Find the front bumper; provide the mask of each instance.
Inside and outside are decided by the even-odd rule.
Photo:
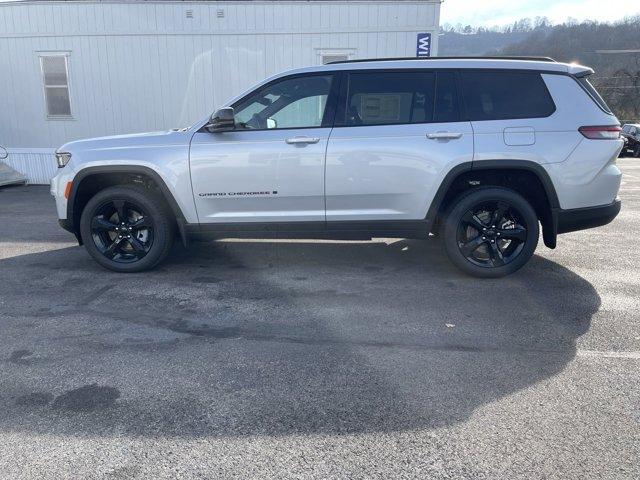
[[[556,223],[556,233],[558,234],[591,228],[602,226],[611,222],[618,214],[621,208],[621,201],[617,199],[610,204],[585,208],[571,209],[567,210],[559,209],[555,211]]]
[[[70,220],[64,219],[59,219],[58,222],[61,227],[68,232],[76,234],[73,224]]]
[[[57,175],[51,179],[50,188],[50,194],[55,198],[57,214],[59,219],[67,219],[67,199],[65,196],[65,190],[67,183],[73,181],[74,175],[75,172],[67,166],[63,169],[59,169]]]

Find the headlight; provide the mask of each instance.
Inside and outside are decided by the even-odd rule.
[[[62,168],[66,166],[67,165],[71,158],[71,154],[70,153],[62,152],[56,152],[55,154],[58,166],[58,168]]]

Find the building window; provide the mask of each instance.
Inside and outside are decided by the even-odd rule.
[[[45,102],[47,117],[52,118],[67,117],[71,117],[70,99],[68,77],[68,56],[59,54],[40,56],[41,67],[43,79]]]
[[[356,54],[356,49],[350,48],[324,48],[320,49],[316,49],[317,61],[320,64],[327,64],[333,62],[343,61],[347,61],[355,58]]]
[[[345,61],[349,60],[349,56],[346,54],[335,54],[331,53],[333,54],[323,54],[322,57],[322,64],[327,64],[332,62]]]

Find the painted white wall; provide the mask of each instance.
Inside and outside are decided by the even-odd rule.
[[[432,56],[437,53],[440,0],[407,1],[342,1],[160,2],[38,2],[0,3],[0,64],[9,67],[0,77],[0,143],[8,148],[10,155],[6,162],[25,171],[31,181],[41,182],[55,172],[52,157],[46,154],[65,142],[81,138],[174,128],[188,125],[212,111],[219,105],[267,76],[290,68],[321,63],[323,53],[346,53],[352,58],[415,56],[417,33],[432,32]],[[72,119],[47,119],[39,55],[51,52],[67,53],[71,101]]]

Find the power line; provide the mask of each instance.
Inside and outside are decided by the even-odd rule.
[[[617,50],[596,50],[595,53],[602,54],[619,54],[636,53],[640,53],[640,49],[621,49]]]

